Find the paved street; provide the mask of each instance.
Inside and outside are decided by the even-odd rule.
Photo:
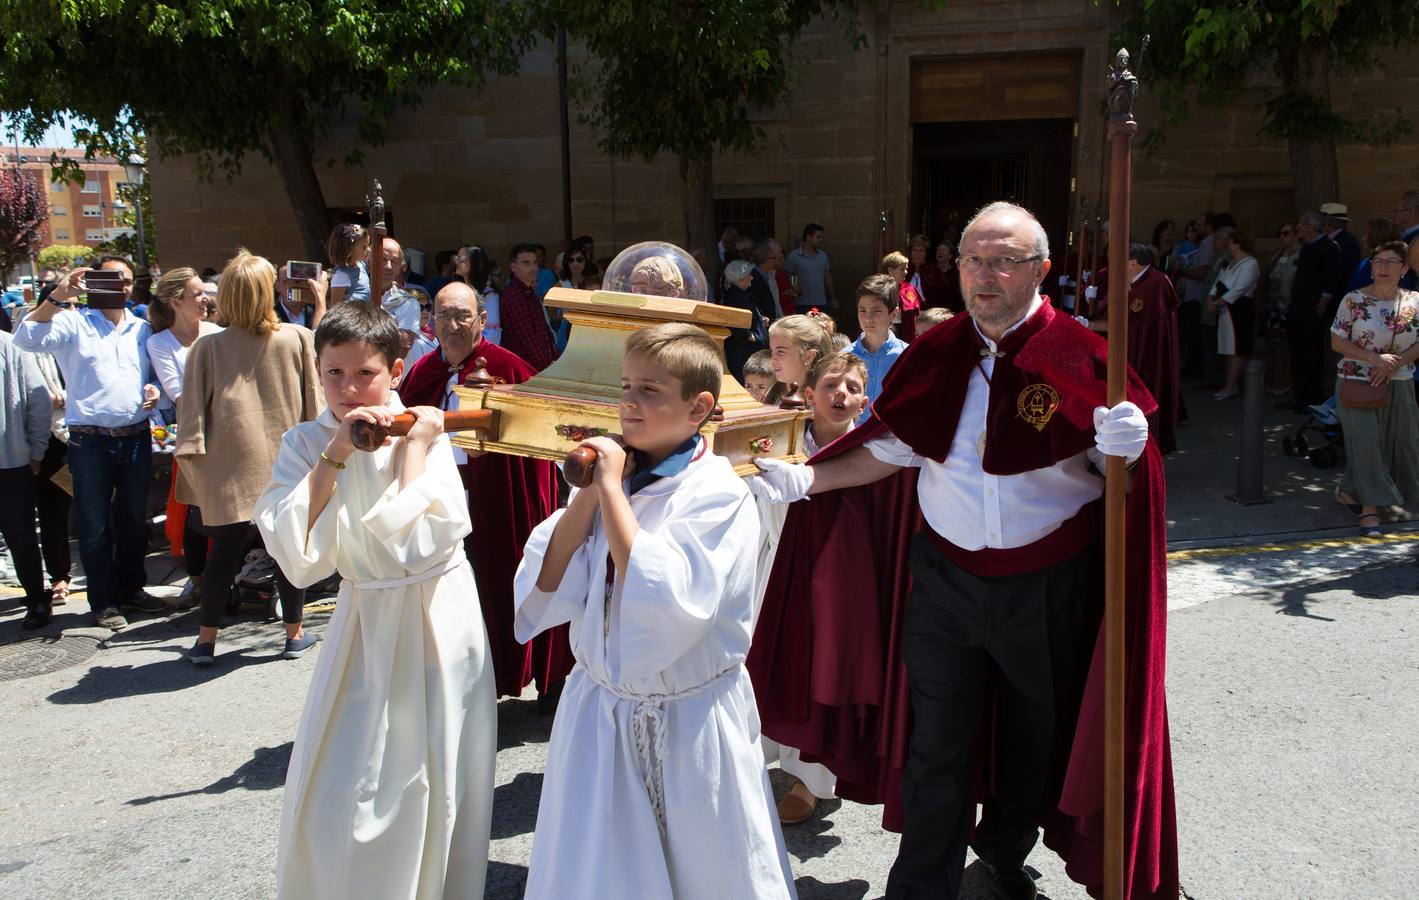
[[[1413,649],[1419,618],[1414,560],[1419,531],[1379,541],[1316,540],[1260,552],[1243,548],[1181,551],[1173,559],[1169,674],[1184,887],[1193,900],[1368,897],[1382,885],[1389,896],[1419,892],[1419,837],[1412,811],[1419,807],[1419,757],[1412,752],[1412,724],[1419,720],[1419,672]],[[195,613],[145,619],[99,645],[97,631],[75,627],[81,604],[71,602],[60,615],[72,651],[93,653],[87,660],[48,673],[0,682],[0,697],[10,764],[0,771],[0,896],[20,898],[120,898],[269,897],[282,786],[300,704],[316,658],[279,661],[279,625],[246,620],[225,630],[221,663],[202,673],[180,658],[195,629]],[[877,827],[878,809],[834,802],[806,825],[786,829],[801,897],[811,900],[880,896],[896,842]],[[500,704],[498,776],[488,898],[518,897],[525,874],[550,721],[538,715],[530,694]],[[1048,898],[1083,898],[1050,852],[1038,849],[1032,858]],[[16,603],[8,600],[0,640],[12,656],[19,635]],[[977,872],[971,872],[966,898],[984,898]],[[329,613],[314,613],[313,628],[322,629]]]

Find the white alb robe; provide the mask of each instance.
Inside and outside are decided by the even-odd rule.
[[[295,585],[309,585],[338,570],[344,579],[309,689],[287,775],[277,864],[279,896],[291,900],[483,897],[494,783],[496,716],[492,671],[474,578],[462,544],[471,527],[448,437],[430,447],[425,474],[401,492],[399,485],[404,440],[370,453],[355,453],[338,474],[332,498],[310,531],[308,477],[339,425],[331,411],[287,431],[268,486],[255,507],[255,517],[269,550]],[[390,408],[403,408],[392,395]]]
[[[604,615],[609,546],[598,512],[589,539],[575,553],[556,592],[542,592],[535,587],[552,532],[565,511],[559,511],[532,531],[515,581],[516,635],[522,641],[567,621],[577,663],[565,684],[552,731],[525,896],[527,900],[626,897],[671,900],[768,899],[797,897],[759,746],[759,720],[751,683],[743,664],[751,641],[760,528],[754,500],[726,459],[707,453],[681,471],[642,488],[629,500],[639,525],[626,572],[617,574],[608,623]]]

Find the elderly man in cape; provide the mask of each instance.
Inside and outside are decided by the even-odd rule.
[[[900,357],[866,423],[826,448],[805,467],[764,459],[751,486],[762,499],[777,503],[823,495],[790,510],[749,661],[767,737],[787,739],[838,775],[840,787],[887,806],[885,819],[903,835],[887,888],[888,898],[957,897],[969,843],[987,866],[996,896],[1029,900],[1037,890],[1024,865],[1043,825],[1046,843],[1064,857],[1070,878],[1093,888],[1102,884],[1102,659],[1095,651],[1102,606],[1101,499],[1104,456],[1122,456],[1130,466],[1127,566],[1127,893],[1130,898],[1175,898],[1178,890],[1171,772],[1163,694],[1165,587],[1161,456],[1144,417],[1157,406],[1132,373],[1127,402],[1105,409],[1106,349],[1101,338],[1042,300],[1037,289],[1050,270],[1047,236],[1033,214],[1013,204],[992,203],[966,226],[959,251],[966,312],[931,330]],[[763,699],[779,685],[767,673],[778,656],[809,661],[814,670],[803,701],[787,706]],[[853,491],[870,491],[915,468],[915,490],[893,506],[851,500]],[[883,686],[876,701],[835,704],[828,686],[867,680]],[[845,554],[839,541],[812,546],[822,516],[836,516],[835,531],[851,533],[860,552]],[[837,626],[875,600],[881,629]],[[903,669],[909,686],[910,717],[893,687]],[[860,591],[862,569],[877,569],[876,590]],[[923,521],[913,540],[897,541],[894,535]],[[797,622],[773,604],[798,609]],[[789,623],[765,634],[765,622]]]
[[[475,574],[493,661],[498,696],[518,696],[529,682],[535,680],[539,691],[539,708],[550,713],[573,662],[565,626],[545,633],[524,647],[513,635],[513,578],[529,534],[557,507],[556,474],[552,463],[494,453],[470,454],[455,450],[468,497],[473,530],[465,545]],[[458,408],[454,387],[463,384],[483,359],[489,375],[507,384],[521,383],[536,374],[536,370],[515,354],[483,338],[486,315],[482,296],[467,284],[456,282],[445,285],[435,297],[433,318],[439,349],[419,359],[405,376],[398,392],[406,406],[427,405],[446,410]]]

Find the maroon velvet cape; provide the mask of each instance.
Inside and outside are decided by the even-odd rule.
[[[909,685],[900,652],[901,626],[911,587],[908,559],[910,537],[923,526],[915,492],[916,472],[908,469],[877,484],[817,496],[790,508],[747,663],[754,682],[764,735],[801,750],[805,759],[823,763],[837,775],[839,795],[858,802],[885,804],[883,827],[900,829],[900,779],[909,752],[911,721]],[[1126,596],[1126,836],[1129,898],[1176,898],[1178,892],[1173,788],[1164,691],[1166,595],[1164,492],[1161,456],[1153,438],[1134,469],[1127,503]],[[1092,408],[1105,404],[1106,346],[1101,338],[1047,304],[1001,343],[991,383],[985,471],[1004,476],[1046,466],[1094,446]],[[834,458],[890,431],[928,459],[945,460],[964,401],[964,388],[982,345],[967,316],[958,316],[922,335],[892,368],[868,422],[822,450],[809,464]],[[1069,877],[1095,891],[1102,885],[1103,727],[1102,644],[1095,647],[1060,804],[1041,819],[1046,843],[1064,858]],[[1060,394],[1059,405],[1042,431],[1019,417],[1016,400],[1026,385],[1048,384]],[[978,739],[979,792],[989,793],[990,735]],[[1156,404],[1130,372],[1129,395],[1147,414]]]
[[[1158,440],[1161,452],[1165,455],[1177,450],[1177,429],[1181,411],[1180,358],[1177,313],[1180,301],[1171,280],[1157,268],[1150,266],[1139,280],[1129,286],[1128,333],[1127,354],[1130,365],[1158,403],[1158,410],[1149,418],[1150,428]],[[1106,292],[1102,291],[1100,302],[1094,318],[1106,316],[1108,301]]]
[[[554,465],[550,462],[488,452],[459,467],[469,499],[473,530],[468,547],[488,637],[498,696],[519,696],[526,685],[535,679],[539,690],[566,677],[574,664],[566,625],[551,629],[524,646],[514,636],[513,579],[530,532],[558,507]],[[424,355],[407,374],[398,390],[405,405],[445,406],[445,390],[451,371],[440,350]],[[485,357],[489,373],[509,384],[522,383],[537,371],[512,352],[482,339],[457,373],[460,385],[473,370],[475,359]]]

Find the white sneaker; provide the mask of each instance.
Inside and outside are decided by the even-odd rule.
[[[176,600],[176,606],[180,609],[191,609],[196,607],[200,604],[201,598],[201,592],[195,579],[189,578]]]

